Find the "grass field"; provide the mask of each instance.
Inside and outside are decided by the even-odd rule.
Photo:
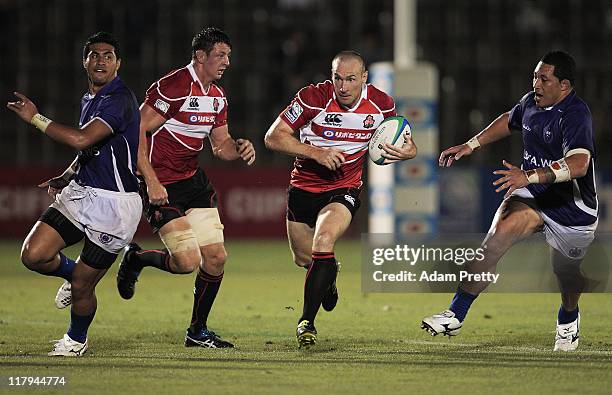
[[[4,379],[0,392],[15,393],[14,389],[6,386],[7,376],[66,376],[66,388],[44,388],[36,392],[117,393],[172,393],[183,394],[262,393],[378,393],[552,393],[611,393],[612,380],[612,294],[588,294],[581,300],[582,330],[579,351],[571,354],[552,353],[558,296],[553,294],[486,294],[476,301],[460,336],[450,339],[430,336],[419,328],[420,318],[448,307],[449,294],[362,294],[360,288],[360,249],[357,242],[344,242],[336,250],[344,266],[339,278],[340,302],[334,313],[321,312],[316,321],[320,341],[314,349],[297,351],[294,332],[301,305],[304,272],[293,266],[285,241],[248,242],[230,241],[227,246],[230,255],[223,284],[208,326],[238,346],[235,350],[185,349],[181,343],[191,314],[193,275],[173,276],[148,268],[143,272],[134,299],[124,302],[115,290],[116,263],[98,287],[98,311],[89,334],[90,350],[85,357],[78,359],[53,359],[46,356],[51,347],[50,340],[60,338],[67,328],[69,311],[54,309],[53,298],[61,280],[30,273],[19,263],[19,243],[0,242],[0,375]],[[75,257],[77,250],[68,250]]]

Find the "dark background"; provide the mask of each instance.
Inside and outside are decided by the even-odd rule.
[[[220,82],[228,94],[230,106],[230,131],[235,136],[251,138],[258,150],[258,165],[287,165],[291,158],[266,151],[262,136],[278,114],[301,86],[328,78],[331,58],[339,50],[350,48],[362,52],[368,63],[393,59],[393,0],[346,0],[176,1],[161,0],[144,2],[108,1],[32,1],[0,0],[0,96],[4,101],[13,100],[11,92],[17,89],[28,95],[49,118],[68,124],[77,124],[79,99],[87,87],[81,60],[82,45],[87,36],[100,29],[116,33],[122,44],[123,60],[120,74],[141,101],[148,86],[162,75],[189,62],[191,37],[202,28],[211,25],[224,29],[233,41],[232,67]],[[612,1],[541,0],[537,1],[467,1],[417,0],[417,60],[432,63],[438,67],[440,78],[440,148],[464,142],[500,113],[511,108],[522,95],[531,88],[531,75],[539,58],[550,49],[565,49],[575,56],[578,66],[577,91],[588,103],[593,114],[600,164],[610,165],[610,156],[605,153],[610,141],[608,126],[612,120],[612,76],[611,70]],[[5,108],[0,111],[0,164],[25,164],[62,165],[70,161],[73,152],[36,132]],[[485,165],[497,164],[501,155],[511,155],[517,163],[521,155],[520,137],[495,145],[468,160]],[[237,166],[212,159],[207,151],[201,159],[210,166]]]

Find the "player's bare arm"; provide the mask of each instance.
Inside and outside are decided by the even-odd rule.
[[[146,133],[155,131],[161,127],[166,121],[164,117],[160,115],[151,107],[147,104],[142,104],[140,108],[141,121],[140,125],[139,144],[137,164],[138,171],[144,179],[147,186],[147,193],[151,204],[156,205],[168,204],[168,194],[165,187],[161,184],[148,158],[149,149],[146,137]]]
[[[386,158],[385,164],[388,164],[400,161],[413,159],[417,154],[417,147],[410,135],[403,135],[404,143],[401,147],[397,147],[384,142],[383,148],[382,157]]]
[[[264,141],[267,148],[279,152],[289,155],[298,157],[311,159],[331,170],[336,170],[340,168],[345,159],[341,151],[330,148],[321,148],[300,142],[294,135],[294,131],[286,122],[278,117],[266,133]]]
[[[56,194],[60,192],[63,188],[67,186],[75,173],[78,162],[78,155],[72,162],[61,175],[52,178],[39,184],[38,187],[41,188],[48,188],[48,193],[51,197],[55,197]]]
[[[248,164],[249,166],[254,163],[256,156],[255,150],[253,145],[248,139],[238,139],[234,140],[230,134],[227,125],[219,127],[212,130],[209,137],[214,155],[223,160],[231,161],[240,158]]]
[[[70,146],[78,150],[83,150],[89,147],[111,134],[112,130],[103,122],[97,119],[94,119],[81,129],[78,129],[52,121],[40,114],[35,104],[28,98],[24,95],[18,92],[13,92],[19,100],[15,102],[8,102],[7,107],[14,112],[25,122],[31,123],[53,139],[59,142]]]
[[[466,143],[451,147],[443,151],[439,158],[439,166],[445,167],[449,167],[456,161],[465,156],[471,155],[474,151],[480,147],[509,136],[511,132],[508,126],[509,112],[506,112],[497,117],[493,122]]]
[[[549,166],[529,170],[525,171],[505,161],[502,162],[506,169],[493,171],[493,173],[502,177],[493,182],[494,187],[500,185],[496,190],[498,193],[507,189],[504,197],[506,198],[512,194],[516,189],[521,188],[533,183],[547,183],[564,182],[569,180],[583,177],[587,172],[590,161],[590,153],[579,152],[572,154],[554,162]]]

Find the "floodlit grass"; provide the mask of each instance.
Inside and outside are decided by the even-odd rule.
[[[451,294],[362,294],[360,287],[360,250],[358,242],[344,242],[338,246],[337,255],[344,265],[338,280],[340,300],[334,313],[320,312],[316,322],[320,342],[310,350],[297,350],[294,334],[301,307],[304,271],[293,266],[286,243],[281,241],[230,241],[227,247],[230,255],[220,293],[209,320],[209,327],[237,345],[236,349],[222,350],[183,348],[182,341],[191,316],[193,275],[174,276],[148,268],[142,274],[135,297],[127,302],[120,298],[115,287],[117,262],[98,286],[98,312],[89,333],[90,348],[85,357],[76,359],[47,357],[51,340],[60,338],[67,329],[69,310],[56,310],[52,301],[62,280],[30,273],[19,262],[19,243],[0,242],[0,360],[1,392],[9,389],[6,385],[7,376],[66,376],[66,388],[45,388],[45,393],[70,391],[84,393],[263,393],[471,393],[610,393],[612,376],[612,294],[588,294],[581,299],[582,331],[579,351],[571,354],[552,353],[559,296],[554,294],[486,294],[476,301],[460,336],[450,339],[430,336],[419,328],[421,318],[447,308]],[[79,251],[74,249],[68,252],[73,258]]]

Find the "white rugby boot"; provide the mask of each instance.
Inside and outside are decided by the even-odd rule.
[[[462,324],[455,316],[455,313],[450,310],[445,310],[445,311],[423,319],[421,324],[421,328],[427,331],[433,336],[440,334],[451,336],[459,335]]]
[[[71,282],[65,281],[59,288],[55,297],[55,304],[58,309],[63,309],[71,305],[72,301],[71,286]]]
[[[554,351],[563,351],[567,352],[576,350],[578,346],[579,341],[580,321],[580,312],[576,320],[566,324],[560,324],[557,322]]]
[[[62,339],[51,341],[55,342],[54,347],[52,351],[48,353],[48,356],[57,356],[78,357],[83,356],[87,350],[88,346],[87,340],[83,343],[78,342],[72,339],[65,333]]]

